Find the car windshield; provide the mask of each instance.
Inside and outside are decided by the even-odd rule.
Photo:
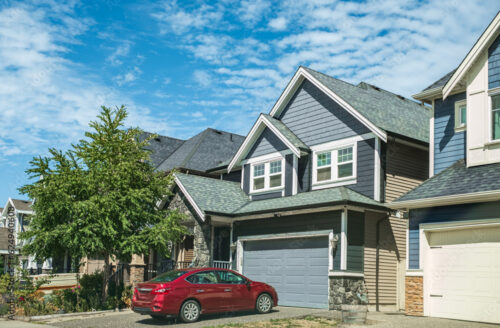
[[[185,274],[188,271],[177,270],[173,270],[175,271],[170,271],[162,274],[152,279],[151,282],[171,282],[175,280]]]

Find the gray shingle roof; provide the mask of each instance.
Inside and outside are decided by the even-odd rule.
[[[428,108],[413,101],[366,83],[361,83],[357,86],[334,78],[306,67],[303,68],[307,71],[322,83],[329,89],[348,103],[368,120],[379,128],[383,130],[425,142],[429,142],[429,124],[430,112]]]
[[[160,135],[159,135],[151,140],[149,145],[145,148],[151,151],[150,156],[151,164],[155,167],[161,164],[164,160],[175,152],[184,142],[184,140],[169,137]],[[142,141],[151,136],[153,134],[149,132],[144,132],[139,136],[139,140]]]
[[[440,87],[442,87],[447,83],[454,73],[455,73],[456,69],[453,70],[442,77],[427,87],[423,90],[421,91],[425,91]]]
[[[325,204],[346,203],[364,204],[364,205],[383,208],[382,204],[345,187],[339,187],[301,193],[292,196],[261,200],[252,201],[241,189],[239,183],[232,182],[204,177],[177,173],[177,177],[201,210],[207,213],[216,213],[231,216],[237,216],[302,207],[312,207]]]
[[[203,171],[219,166],[223,162],[231,158],[243,142],[244,137],[240,135],[208,128],[195,136],[187,140],[170,156],[157,166],[157,170],[164,171],[169,171],[176,168],[180,168]]]
[[[13,204],[16,209],[16,210],[27,211],[32,211],[31,204],[32,206],[32,202],[27,200],[12,199]]]
[[[262,115],[269,120],[270,123],[291,143],[297,148],[304,151],[309,151],[309,147],[296,136],[284,123],[275,118],[270,115],[266,114],[260,114]]]
[[[414,189],[410,191],[393,202],[397,204],[398,202],[416,200],[439,197],[487,191],[500,190],[500,163],[477,166],[467,168],[463,159],[456,162],[452,165],[438,174],[429,179]]]

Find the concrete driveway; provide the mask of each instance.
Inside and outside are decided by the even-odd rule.
[[[332,318],[332,312],[312,309],[287,307],[276,307],[273,312],[265,315],[259,315],[252,313],[245,313],[229,315],[209,316],[202,317],[199,322],[192,324],[178,324],[173,321],[162,323],[157,322],[153,320],[148,316],[143,316],[130,312],[121,313],[123,312],[111,313],[84,318],[72,318],[71,320],[59,321],[54,320],[43,325],[38,325],[30,323],[18,322],[5,322],[0,321],[0,328],[6,327],[13,328],[31,328],[70,327],[82,328],[99,327],[123,328],[132,327],[160,327],[160,326],[180,328],[205,327],[260,321],[266,321],[272,319],[282,319],[298,317],[309,315]],[[368,314],[368,324],[363,326],[354,325],[344,326],[351,328],[417,328],[421,327],[430,328],[487,328],[500,327],[500,325],[488,324],[435,318],[406,316],[401,313],[376,313],[372,312]]]

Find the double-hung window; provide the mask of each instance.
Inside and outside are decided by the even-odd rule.
[[[321,183],[341,181],[355,178],[355,146],[348,146],[340,148],[324,151],[319,151],[315,153],[314,179],[314,183]]]
[[[500,94],[496,94],[498,95],[493,95],[491,98],[492,111],[491,115],[492,129],[492,140],[500,140]]]
[[[283,188],[283,162],[282,158],[277,160],[273,160],[265,163],[253,164],[252,167],[252,186],[251,191],[256,192],[278,189]]]

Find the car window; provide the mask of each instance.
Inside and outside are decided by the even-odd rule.
[[[175,271],[170,271],[160,275],[156,277],[151,280],[153,282],[169,282],[173,281],[178,278],[187,273],[187,271],[177,270],[173,270]]]
[[[229,271],[217,271],[217,272],[219,276],[219,280],[221,284],[244,284],[246,283],[246,279]]]
[[[204,272],[200,272],[193,274],[186,278],[187,281],[194,284],[214,284],[218,283],[217,277],[215,273],[212,271],[202,271]]]

